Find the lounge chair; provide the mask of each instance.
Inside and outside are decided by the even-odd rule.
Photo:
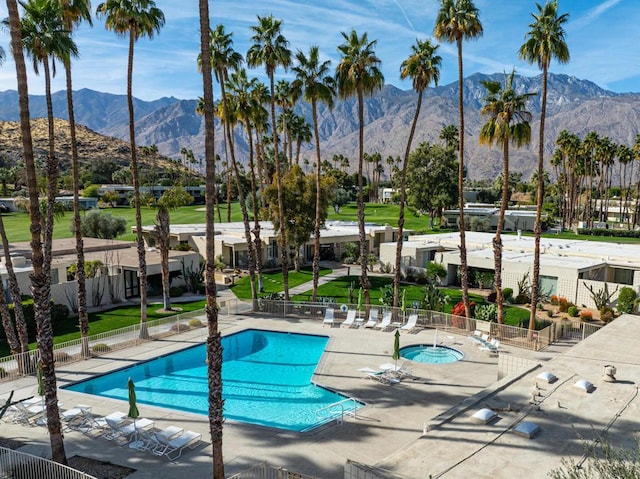
[[[63,411],[60,415],[61,420],[65,423],[64,429],[71,430],[69,429],[74,429],[82,423],[84,419],[83,410],[91,411],[91,406],[82,404],[79,404],[74,407],[65,411]]]
[[[385,312],[381,321],[381,322],[375,325],[374,326],[375,329],[385,330],[387,328],[391,325],[392,316],[392,312]]]
[[[400,330],[405,331],[411,331],[415,328],[417,324],[418,316],[417,314],[410,314],[410,315],[406,324],[399,328]]]
[[[354,326],[355,324],[356,315],[356,311],[354,310],[348,310],[346,319],[341,325],[341,327],[346,327],[350,328]]]
[[[479,330],[475,330],[473,334],[474,335],[468,336],[469,340],[477,344],[481,344],[483,343],[482,338],[482,332]]]
[[[127,414],[119,411],[114,412],[104,417],[97,417],[87,410],[83,410],[82,414],[83,414],[85,418],[84,423],[79,430],[87,434],[90,434],[96,436],[104,436],[107,440],[115,439],[119,435],[116,428],[123,426],[127,418]]]
[[[381,370],[377,370],[370,368],[361,368],[357,370],[363,374],[363,378],[375,381],[385,385],[393,385],[399,383],[400,379],[392,376]]]
[[[146,418],[137,418],[135,421],[121,425],[112,425],[111,428],[113,430],[115,435],[114,439],[124,439],[126,443],[138,441],[140,432],[146,430],[151,430],[154,426],[154,421]]]
[[[334,314],[334,309],[332,308],[326,308],[325,315],[323,322],[323,326],[327,325],[328,323],[332,328],[335,323]]]
[[[34,420],[41,415],[42,415],[46,408],[43,402],[33,404],[33,403],[18,402],[9,407],[9,409],[13,415],[12,420],[15,423],[26,425],[33,425],[32,420]]]
[[[479,348],[482,351],[486,351],[490,353],[497,354],[500,345],[500,341],[496,339],[495,339],[488,343],[487,343]]]
[[[368,321],[364,324],[365,329],[366,328],[374,328],[378,321],[378,310],[374,308],[370,310],[369,317]]]
[[[155,433],[154,436],[158,442],[158,446],[151,450],[154,455],[167,457],[170,461],[174,461],[180,457],[184,449],[187,448],[194,449],[201,442],[201,434],[191,431],[185,431],[180,435],[170,439],[161,434]]]
[[[398,365],[391,363],[385,363],[380,365],[380,369],[388,375],[399,378],[409,378],[413,377],[412,371],[410,366],[408,363],[403,361],[400,365]]]

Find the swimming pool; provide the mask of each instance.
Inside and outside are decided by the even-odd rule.
[[[464,354],[456,349],[445,346],[435,345],[414,345],[401,348],[400,350],[400,354],[403,358],[418,362],[433,364],[444,364],[456,362],[460,360],[464,357]]]
[[[223,358],[222,376],[223,380],[224,414],[225,419],[296,431],[305,431],[328,421],[337,415],[338,409],[322,409],[347,398],[310,382],[328,340],[326,336],[276,332],[250,329],[222,338]],[[128,400],[127,380],[130,376],[135,383],[138,403],[170,408],[204,415],[208,415],[208,388],[205,344],[203,344],[68,386],[69,390],[123,400]],[[342,406],[349,412],[363,404],[346,401]]]

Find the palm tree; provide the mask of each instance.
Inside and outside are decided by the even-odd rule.
[[[482,85],[487,89],[487,95],[484,99],[484,104],[481,110],[481,115],[488,117],[488,121],[482,126],[479,136],[480,144],[492,145],[495,143],[501,145],[503,150],[503,168],[502,177],[503,181],[501,203],[495,237],[493,241],[495,270],[494,277],[494,285],[496,292],[497,320],[501,325],[504,321],[504,309],[502,289],[502,245],[501,234],[509,197],[509,142],[518,147],[529,144],[531,136],[531,129],[530,125],[531,113],[525,109],[528,99],[536,93],[527,93],[521,94],[516,92],[513,82],[515,70],[509,75],[505,75],[504,85],[494,81],[483,81]]]
[[[208,0],[199,0],[200,36],[200,58],[203,81],[203,94],[205,129],[206,196],[206,239],[205,268],[206,312],[208,331],[206,352],[207,356],[209,394],[208,398],[209,406],[209,423],[210,433],[213,450],[213,477],[225,478],[222,442],[223,426],[222,371],[222,353],[221,336],[218,326],[218,317],[217,292],[215,280],[215,225],[214,221],[215,207],[215,186],[216,185],[214,139],[215,126],[214,119],[213,88],[210,36],[209,5]]]
[[[369,41],[366,31],[360,36],[353,30],[348,34],[341,32],[345,42],[337,47],[341,55],[341,60],[336,69],[336,77],[338,94],[341,100],[356,95],[358,103],[359,141],[358,172],[358,194],[357,199],[361,270],[361,283],[367,308],[370,303],[370,287],[367,272],[368,242],[366,237],[363,189],[364,139],[364,95],[368,96],[381,89],[384,84],[384,77],[380,69],[381,60],[375,55],[374,49],[377,41]]]
[[[329,73],[330,61],[321,61],[318,46],[314,45],[310,47],[308,56],[300,50],[295,54],[298,65],[293,68],[296,78],[294,83],[296,89],[303,91],[304,99],[311,103],[316,155],[316,215],[314,227],[313,283],[313,290],[312,301],[316,302],[319,274],[320,250],[321,208],[322,201],[321,174],[320,168],[321,157],[317,111],[318,102],[324,102],[329,109],[333,109],[333,100],[335,96],[335,81]]]
[[[8,22],[11,39],[11,51],[15,60],[23,154],[29,197],[30,228],[32,255],[31,261],[33,271],[31,275],[36,324],[38,325],[38,349],[42,363],[42,373],[45,390],[47,425],[51,447],[51,456],[54,461],[67,464],[59,412],[53,350],[53,333],[51,325],[49,294],[50,284],[44,269],[44,258],[41,240],[41,217],[39,205],[39,191],[36,171],[30,122],[26,67],[24,59],[20,20],[17,0],[7,0]]]
[[[543,6],[537,3],[538,14],[532,14],[534,21],[530,24],[525,43],[521,46],[518,52],[520,58],[532,64],[536,63],[542,71],[542,83],[541,106],[538,152],[538,182],[536,206],[536,218],[534,228],[534,254],[531,293],[531,305],[529,329],[533,331],[535,327],[535,320],[539,291],[541,216],[544,193],[543,175],[544,163],[544,135],[545,129],[548,71],[551,61],[554,57],[559,63],[567,63],[570,58],[569,51],[566,43],[563,25],[568,20],[568,14],[558,15],[557,0],[549,0]]]
[[[28,2],[19,2],[24,9],[21,27],[22,42],[28,56],[32,57],[35,74],[39,74],[39,64],[43,66],[45,82],[45,94],[47,109],[49,150],[46,161],[47,191],[47,205],[43,235],[43,249],[45,274],[49,274],[50,269],[55,205],[55,198],[57,194],[58,164],[55,152],[55,139],[53,105],[51,95],[51,78],[56,74],[55,63],[56,59],[66,62],[73,56],[77,56],[77,47],[66,31],[62,18],[62,9],[59,3],[52,0],[32,0]]]
[[[452,148],[457,150],[459,146],[459,135],[458,126],[451,124],[444,126],[440,132],[439,139],[443,140],[446,148]]]
[[[466,317],[470,316],[468,289],[468,272],[464,217],[464,202],[463,187],[465,170],[464,163],[464,115],[463,92],[463,74],[462,41],[466,39],[476,39],[483,35],[483,28],[479,18],[479,13],[472,0],[442,0],[436,19],[434,34],[435,38],[451,43],[455,42],[457,47],[458,63],[458,80],[459,136],[458,151],[459,155],[458,170],[458,187],[460,242],[460,259],[462,298],[464,304]]]
[[[400,197],[394,278],[393,307],[399,307],[399,287],[401,276],[401,265],[403,240],[404,213],[406,198],[406,178],[408,161],[422,103],[424,90],[433,82],[437,87],[440,75],[441,56],[437,55],[438,45],[434,45],[428,40],[416,40],[416,44],[411,46],[411,53],[408,58],[403,61],[400,68],[400,75],[401,79],[411,78],[414,89],[418,95],[416,108],[408,139],[401,171],[400,188]]]
[[[154,34],[158,33],[166,21],[163,12],[158,8],[153,0],[107,0],[97,6],[97,15],[105,18],[105,27],[115,33],[117,37],[129,37],[128,65],[127,78],[127,96],[129,119],[129,132],[131,156],[131,168],[133,181],[136,224],[136,237],[139,262],[139,280],[141,307],[141,326],[140,333],[141,337],[148,337],[146,324],[147,316],[147,282],[145,248],[142,232],[142,226],[140,196],[140,185],[136,151],[135,134],[135,123],[132,87],[134,47],[137,40],[144,37],[153,38]]]
[[[250,68],[264,65],[269,79],[270,89],[271,123],[276,174],[276,184],[278,191],[278,213],[280,225],[284,225],[284,207],[281,183],[281,178],[283,174],[281,170],[279,150],[276,132],[275,95],[274,72],[280,66],[287,70],[291,63],[291,52],[288,48],[288,42],[281,32],[282,21],[274,19],[272,15],[264,17],[258,16],[258,25],[250,27],[254,34],[250,40],[254,43],[249,49],[247,55],[247,62]],[[282,264],[284,295],[285,300],[289,300],[288,271],[288,243],[286,235],[286,228],[280,227],[281,260]]]
[[[254,237],[253,252],[255,260],[255,271],[258,281],[258,289],[261,293],[263,289],[262,276],[262,242],[260,238],[260,206],[258,202],[257,189],[256,183],[262,180],[256,177],[255,163],[254,158],[256,156],[254,151],[253,132],[254,128],[253,121],[255,119],[256,111],[260,109],[262,114],[265,110],[255,97],[254,92],[258,85],[257,78],[247,79],[246,70],[242,69],[231,74],[226,86],[235,97],[236,113],[239,120],[244,123],[244,127],[246,131],[249,145],[249,163],[254,225],[253,233]]]
[[[235,149],[232,134],[233,129],[231,119],[237,120],[237,108],[229,108],[230,98],[226,91],[225,86],[229,78],[229,69],[237,71],[243,61],[242,56],[233,49],[232,33],[226,34],[223,25],[218,25],[215,30],[211,30],[211,44],[212,64],[216,79],[220,85],[224,120],[224,130],[231,160],[231,168],[233,169],[238,187],[238,195],[245,231],[245,236],[247,244],[247,254],[249,275],[254,309],[257,309],[257,292],[255,280],[255,259],[252,241],[250,224],[246,206],[246,201],[243,188],[241,186],[241,178],[235,155]]]
[[[82,344],[81,353],[86,358],[90,355],[88,340],[89,328],[87,306],[85,264],[80,212],[79,191],[80,187],[79,176],[78,150],[77,146],[72,84],[71,61],[64,61],[65,68],[67,101],[68,119],[70,131],[71,153],[73,188],[73,205],[74,217],[73,226],[76,243],[77,266],[76,271],[78,307],[78,318]],[[69,35],[77,25],[84,21],[92,25],[90,0],[58,0],[61,6],[65,28]]]

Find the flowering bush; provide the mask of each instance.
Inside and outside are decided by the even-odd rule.
[[[581,310],[579,314],[580,320],[585,321],[589,321],[593,319],[593,315],[591,311],[587,310]]]
[[[558,303],[559,299],[557,295],[553,295],[550,297],[550,301],[551,305],[558,305]]]
[[[451,314],[455,316],[459,316],[466,317],[466,314],[464,304],[461,300],[460,302],[456,303],[453,308]],[[476,306],[474,302],[470,302],[470,309],[471,317],[474,317],[475,310],[475,306]]]

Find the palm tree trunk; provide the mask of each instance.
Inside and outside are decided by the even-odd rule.
[[[127,98],[129,118],[129,131],[131,154],[131,168],[134,191],[137,251],[139,262],[138,276],[140,293],[140,337],[144,339],[149,337],[147,326],[147,273],[145,248],[142,233],[141,205],[139,176],[135,138],[135,123],[132,88],[133,65],[135,37],[132,31],[129,35],[129,51],[127,81]]]
[[[52,242],[54,222],[55,200],[57,191],[58,165],[55,152],[55,143],[54,120],[51,92],[51,78],[49,64],[49,59],[45,58],[43,63],[45,82],[45,94],[47,109],[49,152],[46,160],[47,180],[47,204],[43,235],[44,273],[49,278],[52,258]]]
[[[224,82],[221,80],[220,84],[224,116],[228,120],[225,124],[226,141],[229,145],[229,151],[231,159],[231,163],[234,171],[237,185],[239,201],[244,225],[247,248],[247,255],[249,275],[251,284],[251,295],[254,309],[257,309],[257,293],[255,279],[255,265],[254,252],[251,235],[250,220],[247,212],[245,196],[241,186],[241,178],[235,155],[235,148],[231,133],[232,125],[229,119],[228,105]],[[224,78],[227,76],[224,71],[219,71],[219,78]]]
[[[543,180],[544,168],[544,136],[546,113],[547,87],[547,77],[548,67],[545,63],[543,67],[541,108],[537,170],[538,174],[536,208],[536,214],[534,226],[534,248],[533,271],[531,285],[531,299],[529,329],[529,337],[531,338],[535,329],[536,321],[536,315],[539,292],[540,260],[541,218],[544,194],[544,184]]]
[[[214,199],[216,179],[215,168],[214,133],[213,92],[211,66],[209,6],[207,0],[199,0],[200,32],[200,42],[202,67],[205,128],[206,194],[206,244],[205,269],[206,313],[208,329],[207,343],[209,423],[213,454],[213,478],[225,478],[223,455],[223,410],[222,387],[222,355],[221,336],[218,330],[218,319],[217,294],[215,280],[215,246]]]
[[[460,256],[460,273],[462,296],[466,317],[471,317],[468,289],[468,277],[467,254],[464,215],[464,198],[463,194],[464,190],[464,138],[465,134],[464,127],[463,81],[462,39],[458,38],[456,42],[458,51],[458,85],[459,89],[458,94],[459,118],[459,154],[458,177],[458,192],[459,196],[458,201],[459,212]]]
[[[261,229],[259,219],[260,218],[256,187],[256,176],[254,160],[254,149],[251,124],[250,120],[247,118],[245,123],[247,132],[249,147],[249,159],[251,190],[253,205],[253,210],[254,228],[252,232],[254,235],[254,253],[255,257],[256,273],[258,280],[258,292],[263,292],[262,265],[262,242],[260,236],[260,231]],[[257,308],[257,302],[254,302],[254,309],[255,311]]]
[[[85,263],[83,245],[83,238],[81,228],[79,193],[80,186],[79,181],[78,152],[76,140],[76,130],[73,99],[71,68],[70,62],[65,62],[68,118],[70,130],[72,170],[73,186],[73,209],[74,215],[73,226],[76,243],[76,248],[77,266],[76,271],[78,307],[78,318],[81,337],[81,353],[83,357],[90,357],[90,352],[88,340],[89,327],[87,305]]]
[[[501,324],[504,322],[504,310],[502,286],[502,248],[501,233],[503,228],[505,213],[508,205],[509,187],[509,137],[503,139],[503,181],[501,203],[496,232],[493,242],[494,254],[494,285],[496,292],[497,318],[498,323]]]
[[[271,98],[271,113],[273,130],[272,135],[274,151],[274,157],[276,172],[276,183],[277,189],[280,230],[281,262],[283,277],[284,298],[287,302],[289,299],[288,270],[288,253],[287,228],[285,223],[283,195],[281,183],[282,183],[282,174],[279,155],[278,138],[276,131],[275,98],[275,91],[273,71],[269,71]]]
[[[317,102],[315,96],[311,98],[312,114],[313,123],[316,154],[316,214],[314,228],[314,249],[312,271],[313,269],[313,285],[312,302],[317,302],[317,292],[319,279],[320,245],[321,211],[322,200],[321,183],[321,170],[320,166],[321,162],[320,142],[319,137],[317,111]],[[295,163],[298,164],[298,159]]]
[[[162,206],[160,206],[157,213],[156,237],[160,254],[161,262],[162,289],[163,295],[163,307],[165,311],[171,310],[170,287],[169,256],[170,217],[168,209]]]
[[[367,271],[368,245],[365,228],[365,217],[363,191],[363,174],[364,152],[364,130],[363,119],[364,106],[363,93],[360,87],[357,92],[358,100],[359,138],[358,186],[358,194],[357,198],[358,218],[361,268],[361,286],[363,289],[367,318],[370,307],[370,288]]]
[[[51,457],[55,461],[63,464],[67,463],[59,415],[56,380],[53,357],[53,333],[51,327],[50,307],[49,303],[50,279],[45,277],[43,265],[43,253],[41,241],[41,220],[39,206],[39,195],[33,149],[30,121],[26,67],[24,61],[20,31],[20,20],[16,0],[6,0],[11,38],[11,50],[15,59],[23,153],[30,203],[30,227],[33,271],[31,275],[36,324],[38,325],[38,349],[42,358],[43,379],[45,387],[45,398],[48,429],[51,447]]]
[[[21,291],[19,285],[13,266],[12,259],[10,253],[10,247],[3,221],[0,215],[0,236],[2,243],[4,255],[4,262],[7,273],[7,281],[11,299],[14,305],[14,319],[20,345],[20,352],[24,353],[28,352],[29,344],[28,333],[22,305]],[[20,370],[26,370],[25,365],[19,365]]]
[[[404,213],[406,200],[406,175],[409,157],[411,151],[411,147],[419,116],[423,97],[423,91],[419,90],[416,109],[410,131],[404,158],[401,174],[400,199],[399,206],[398,227],[394,276],[393,308],[399,307],[399,287],[401,276],[401,266],[403,243],[403,230],[405,219]]]

